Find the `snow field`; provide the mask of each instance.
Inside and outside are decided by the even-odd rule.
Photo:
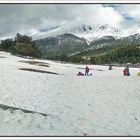
[[[93,76],[81,77],[75,76],[79,71],[84,72],[85,65],[64,64],[46,60],[32,60],[35,61],[48,62],[50,67],[45,67],[37,66],[20,62],[21,61],[31,61],[31,60],[14,56],[7,53],[1,52],[0,55],[6,58],[0,58],[0,104],[3,104],[49,114],[45,117],[38,114],[25,113],[20,110],[17,110],[12,113],[8,110],[0,109],[0,135],[20,135],[33,136],[37,135],[44,136],[55,135],[67,136],[71,135],[76,136],[119,136],[140,135],[140,95],[140,77],[136,76],[136,73],[140,70],[136,68],[130,68],[131,77],[126,77],[122,76],[122,72],[123,68],[117,67],[110,72],[106,66],[90,65],[88,66],[94,70],[91,70]],[[47,74],[20,70],[18,68],[31,68],[59,73],[60,75]]]

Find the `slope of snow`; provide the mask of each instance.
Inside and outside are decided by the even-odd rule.
[[[57,136],[55,135],[68,136],[72,135],[75,136],[119,136],[140,135],[140,97],[140,77],[136,76],[136,73],[140,70],[136,68],[130,68],[131,77],[126,77],[122,76],[122,72],[123,68],[119,67],[114,67],[113,71],[109,71],[107,66],[89,65],[94,76],[81,77],[75,76],[78,71],[84,72],[85,65],[65,64],[57,62],[45,60],[29,59],[22,58],[10,55],[10,53],[0,52],[0,89],[1,87],[0,96],[0,104],[3,104],[26,109],[40,112],[48,114],[46,117],[36,114],[25,113],[20,110],[17,110],[12,113],[8,110],[0,109],[0,135],[15,135],[19,136],[24,135],[29,136]],[[21,68],[30,68],[49,71],[58,73],[61,75],[57,75],[18,70]],[[35,61],[46,62],[50,67],[39,66],[23,63],[20,61]]]

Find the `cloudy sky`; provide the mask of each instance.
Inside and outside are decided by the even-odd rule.
[[[140,26],[140,4],[10,4],[0,4],[0,38],[10,37],[15,35],[17,32],[31,35],[37,33],[42,30],[47,30],[54,27],[62,25],[75,24],[92,24],[96,27],[94,28],[101,26],[105,24],[109,24],[110,25],[126,31],[126,33],[140,32],[139,28]]]

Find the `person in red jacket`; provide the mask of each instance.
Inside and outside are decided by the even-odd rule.
[[[85,75],[88,75],[89,71],[89,67],[87,66],[86,65],[85,71]]]
[[[129,65],[126,65],[126,67],[123,71],[123,75],[126,76],[130,76],[129,67]]]
[[[125,77],[126,73],[126,69],[123,70],[123,74]]]

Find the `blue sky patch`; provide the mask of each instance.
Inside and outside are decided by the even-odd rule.
[[[126,20],[131,21],[135,18],[132,17],[127,15],[123,15],[123,16]]]

